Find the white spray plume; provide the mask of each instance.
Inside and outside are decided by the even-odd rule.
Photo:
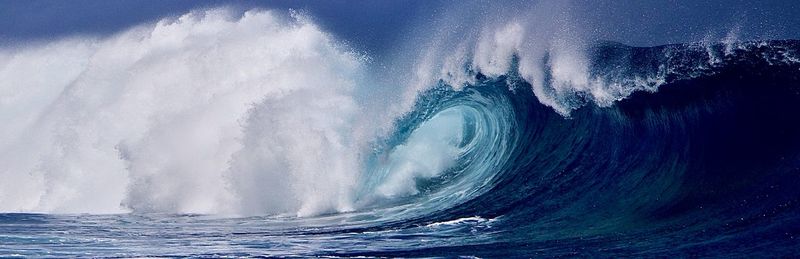
[[[71,38],[42,44],[0,50],[0,142],[0,212],[112,213],[129,211],[146,212],[264,214],[271,213],[294,213],[301,215],[350,210],[349,193],[357,171],[358,140],[349,135],[359,107],[351,97],[356,83],[353,79],[362,69],[362,60],[306,19],[298,15],[284,16],[268,11],[253,11],[237,14],[221,9],[192,12],[182,16],[135,28],[107,38]]]

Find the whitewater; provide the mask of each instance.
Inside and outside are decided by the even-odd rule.
[[[140,26],[103,39],[76,37],[3,50],[2,91],[3,149],[3,181],[0,209],[11,212],[96,213],[151,212],[249,215],[293,213],[300,216],[354,210],[354,188],[363,168],[361,162],[376,138],[393,129],[392,120],[407,112],[417,94],[435,84],[438,71],[445,82],[457,87],[473,82],[457,62],[466,55],[461,48],[448,58],[426,53],[425,58],[444,60],[440,65],[422,61],[413,68],[418,73],[403,87],[376,99],[397,98],[390,104],[359,100],[359,95],[369,95],[368,58],[322,30],[302,14],[253,9],[239,14],[225,8],[195,11],[175,18]],[[416,158],[407,153],[422,150],[396,151],[408,168],[402,169],[378,189],[385,196],[415,193],[414,178],[432,178],[451,166],[457,153],[446,139],[447,129],[433,129],[410,141],[433,143],[430,155]],[[617,93],[608,93],[587,81],[583,57],[573,55],[578,50],[553,49],[555,93],[545,93],[542,85],[535,85],[533,93],[565,115],[570,109],[557,102],[570,92],[594,92],[604,104]],[[510,23],[476,41],[472,69],[497,77],[509,70],[512,55],[518,54],[524,33],[520,23]],[[540,68],[519,67],[531,82],[541,82]],[[570,47],[559,43],[552,46]]]
[[[135,28],[108,38],[96,39],[73,38],[45,43],[40,46],[4,51],[2,106],[3,129],[3,183],[0,205],[3,211],[74,213],[78,212],[111,213],[146,211],[181,213],[283,213],[311,214],[352,209],[347,197],[357,163],[358,134],[344,135],[357,128],[353,126],[359,106],[352,97],[363,57],[348,51],[314,25],[297,16],[277,15],[267,11],[250,11],[237,18],[223,10],[209,10],[184,15],[175,19]]]
[[[800,41],[740,39],[741,29],[734,27],[721,37],[708,36],[702,41],[639,48],[600,39],[577,17],[570,2],[545,1],[524,3],[501,16],[480,10],[504,7],[503,3],[457,8],[412,31],[385,53],[375,54],[335,34],[307,11],[276,9],[201,8],[139,24],[108,35],[78,35],[0,45],[0,256],[65,257],[432,256],[673,256],[789,255],[799,251],[793,240],[800,231],[796,173],[800,167],[800,89]]]

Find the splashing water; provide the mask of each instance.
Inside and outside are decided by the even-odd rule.
[[[201,10],[101,37],[79,36],[0,49],[0,139],[0,216],[0,256],[305,256],[423,256],[708,255],[785,255],[797,249],[792,239],[800,232],[796,190],[800,153],[798,107],[799,42],[790,40],[740,41],[737,27],[722,40],[642,48],[592,40],[573,20],[570,3],[555,1],[525,3],[501,17],[470,9],[491,10],[505,4],[488,3],[441,15],[432,26],[423,26],[392,55],[376,62],[324,30],[303,13],[259,10],[238,12],[225,8]]]

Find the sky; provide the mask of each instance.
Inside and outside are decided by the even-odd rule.
[[[475,2],[430,0],[357,0],[353,1],[337,0],[324,1],[302,0],[252,1],[227,1],[205,0],[195,1],[173,0],[168,1],[74,0],[70,1],[36,0],[22,1],[0,0],[0,44],[24,44],[31,41],[45,40],[73,35],[106,35],[143,23],[156,21],[161,18],[180,15],[193,9],[220,6],[230,6],[244,10],[258,7],[268,9],[290,9],[301,10],[311,14],[322,27],[356,47],[369,52],[375,52],[403,39],[403,35],[411,31],[410,27],[423,25],[450,9],[463,5],[483,5],[486,1]],[[724,37],[728,32],[738,28],[740,39],[800,39],[800,1],[792,0],[756,1],[734,0],[708,0],[704,1],[684,0],[648,1],[572,0],[575,17],[589,26],[599,40],[610,40],[638,46],[648,46],[701,40],[705,37]],[[501,15],[504,10],[485,10]],[[508,8],[514,8],[514,3],[509,3]]]

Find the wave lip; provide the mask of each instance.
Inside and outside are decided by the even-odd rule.
[[[421,175],[415,178],[417,191],[377,212],[371,228],[419,234],[418,226],[503,217],[489,227],[448,228],[442,231],[469,231],[479,236],[474,239],[448,236],[440,240],[450,245],[387,251],[341,253],[347,255],[428,255],[431,251],[446,254],[468,248],[504,248],[499,253],[485,252],[480,255],[504,255],[502,251],[559,255],[574,253],[573,248],[607,249],[609,253],[676,254],[718,254],[707,247],[724,247],[732,253],[761,254],[789,254],[796,247],[785,237],[796,233],[793,223],[800,220],[800,212],[792,205],[798,196],[796,174],[800,159],[800,119],[784,112],[800,110],[799,78],[800,64],[789,58],[800,46],[795,41],[739,42],[738,46],[685,44],[640,48],[611,44],[597,46],[591,72],[630,88],[624,97],[608,105],[594,103],[589,95],[566,117],[540,101],[538,97],[525,90],[533,86],[513,72],[496,77],[475,73],[475,84],[454,88],[444,82],[421,94],[413,112],[399,120],[396,134],[377,150],[375,168],[380,168],[381,154],[390,154],[394,147],[406,144],[442,111],[450,115],[451,108],[474,103],[492,103],[478,113],[512,129],[497,136],[503,140],[502,151],[488,151],[489,159],[466,160],[475,165],[489,165],[490,170],[462,171],[458,162],[452,180],[431,180]],[[492,146],[475,138],[465,138],[465,131],[438,132],[459,139],[471,139],[481,151]],[[754,239],[777,244],[776,250],[768,252],[742,244]],[[468,177],[479,175],[486,185],[462,185],[457,177]],[[446,199],[453,196],[450,190],[472,192],[463,199]],[[377,178],[360,186],[379,186],[381,178]],[[635,80],[655,75],[659,80]],[[709,53],[724,55],[722,59],[713,59]]]

